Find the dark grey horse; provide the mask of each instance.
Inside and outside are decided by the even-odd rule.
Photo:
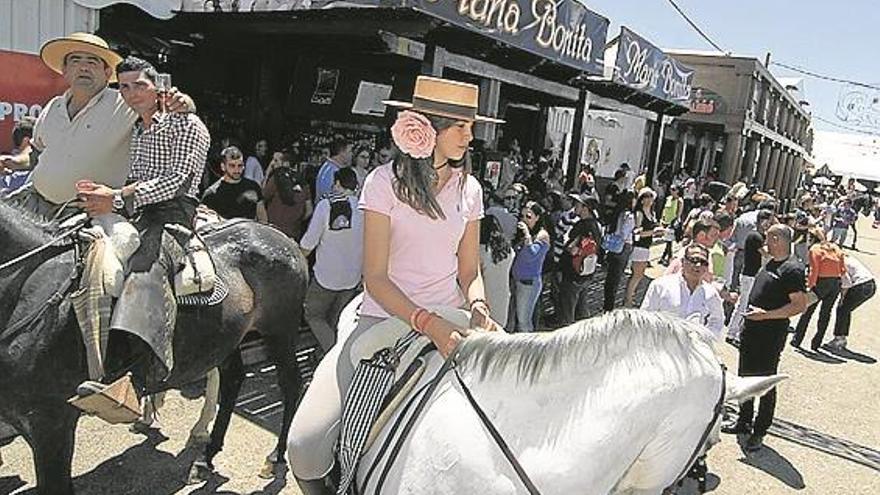
[[[295,243],[273,228],[252,222],[219,224],[204,236],[220,276],[230,289],[223,302],[214,306],[180,307],[173,343],[175,365],[170,376],[158,383],[142,383],[148,394],[182,386],[204,376],[207,371],[219,365],[221,375],[220,408],[206,450],[196,461],[193,472],[211,469],[213,458],[220,450],[244,375],[239,346],[246,333],[256,329],[262,334],[271,360],[275,363],[284,405],[281,434],[268,462],[284,463],[287,434],[303,383],[296,364],[295,346],[308,279],[307,264]],[[67,246],[53,246],[0,271],[0,445],[9,440],[9,433],[21,435],[33,450],[39,494],[72,494],[71,463],[79,411],[66,403],[78,384],[88,377],[82,336],[68,299],[62,296],[76,270],[75,252]],[[0,266],[52,239],[46,228],[23,213],[0,201]],[[135,355],[110,357],[134,360]],[[115,339],[121,335],[111,335],[111,355]]]

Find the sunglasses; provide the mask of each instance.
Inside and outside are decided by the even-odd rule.
[[[699,257],[691,256],[687,256],[689,257],[685,257],[685,260],[694,265],[699,266],[703,266],[708,267],[709,263],[707,259]]]

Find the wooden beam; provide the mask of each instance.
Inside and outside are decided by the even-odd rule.
[[[445,67],[487,78],[549,94],[574,102],[578,101],[579,93],[576,88],[497,66],[493,64],[447,51],[445,55]],[[392,53],[423,61],[425,57],[425,45],[420,42],[396,35],[389,32],[381,31],[380,36]]]
[[[598,108],[615,111],[652,121],[657,121],[657,113],[628,104],[620,102],[611,98],[603,97],[591,92],[590,101],[590,108]]]

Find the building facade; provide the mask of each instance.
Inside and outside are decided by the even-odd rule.
[[[662,156],[675,172],[683,168],[701,177],[714,172],[721,180],[730,183],[740,180],[756,184],[765,191],[773,190],[780,199],[792,198],[796,193],[797,184],[812,146],[811,117],[802,98],[802,88],[783,86],[757,58],[721,54],[671,51],[672,56],[695,69],[689,112],[676,119],[667,133]]]

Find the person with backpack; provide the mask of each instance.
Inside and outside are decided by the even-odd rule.
[[[305,221],[312,213],[309,186],[298,171],[291,166],[290,157],[287,153],[275,152],[268,168],[266,182],[263,192],[269,223],[279,229],[289,237],[297,240],[303,235]]]
[[[602,229],[597,217],[596,211],[599,206],[599,201],[594,195],[583,193],[570,195],[575,204],[574,211],[579,221],[569,230],[558,265],[561,276],[560,293],[560,323],[567,325],[588,317],[587,285],[596,269],[598,256],[598,248],[602,238]]]
[[[358,186],[356,173],[349,167],[335,171],[333,191],[317,204],[308,228],[300,244],[301,251],[307,258],[312,251],[316,252],[315,270],[308,289],[305,304],[305,319],[325,353],[336,343],[336,330],[339,317],[344,307],[355,297],[360,287],[362,275],[363,229],[363,212],[359,210],[357,192]]]

